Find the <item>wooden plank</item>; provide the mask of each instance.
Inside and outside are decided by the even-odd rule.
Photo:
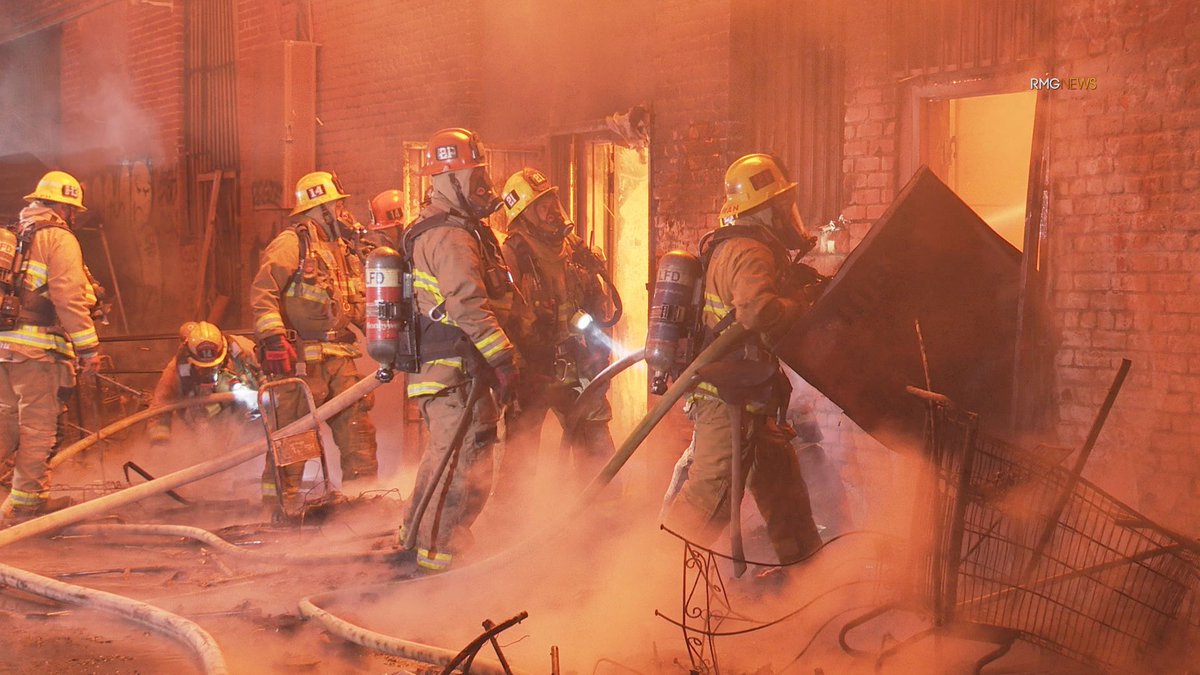
[[[224,174],[220,170],[198,176],[199,183],[209,179],[212,183],[203,240],[199,262],[199,280],[196,303],[193,316],[198,317],[203,315],[204,303],[207,294],[209,258],[213,244],[217,206],[222,179]]]

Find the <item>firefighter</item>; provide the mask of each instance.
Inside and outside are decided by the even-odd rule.
[[[789,385],[770,347],[807,307],[804,290],[819,278],[810,268],[790,263],[785,251],[807,252],[813,246],[795,207],[796,183],[789,180],[782,165],[770,155],[751,154],[734,161],[725,177],[726,198],[719,227],[701,239],[700,258],[704,269],[703,342],[708,343],[735,320],[751,331],[749,339],[726,358],[737,363],[733,372],[776,371],[733,415],[712,383],[701,382],[685,408],[694,425],[694,456],[678,496],[665,508],[664,523],[702,546],[710,542],[729,524],[733,440],[731,419],[739,419],[742,477],[766,522],[768,535],[781,562],[788,563],[807,557],[822,544],[812,516],[808,493],[789,440],[794,435],[782,419],[789,397]]]
[[[496,440],[498,411],[491,393],[479,397],[468,410],[469,393],[476,387],[491,386],[499,403],[506,404],[514,398],[518,385],[517,353],[504,326],[512,320],[516,298],[495,235],[484,219],[499,207],[477,134],[463,128],[438,130],[429,141],[421,174],[431,177],[432,190],[417,219],[405,231],[401,247],[413,274],[414,314],[419,317],[420,369],[408,378],[407,395],[417,399],[429,436],[419,464],[414,495],[432,494],[422,518],[414,524],[419,499],[413,499],[401,530],[401,538],[414,541],[418,566],[425,571],[444,571],[471,542],[470,527],[486,503],[492,485],[492,451]],[[451,439],[460,421],[470,420],[463,443],[439,476],[437,469],[451,448]]]
[[[370,200],[371,221],[367,228],[367,232],[363,237],[364,245],[364,255],[375,248],[383,246],[395,249],[399,240],[399,236],[404,224],[403,193],[396,189],[390,189],[376,195]]]
[[[610,351],[598,326],[615,322],[613,294],[603,280],[604,259],[574,233],[574,225],[567,217],[554,188],[540,171],[526,167],[510,176],[501,194],[509,224],[503,250],[516,285],[532,313],[532,328],[517,338],[523,360],[522,385],[518,392],[518,406],[506,411],[506,439],[496,490],[497,497],[510,500],[517,481],[534,473],[541,428],[548,411],[553,410],[562,425],[582,388],[609,363]],[[615,451],[608,425],[613,415],[606,397],[594,398],[587,411],[577,411],[580,421],[573,431],[576,470],[582,479],[590,478]]]
[[[333,173],[318,170],[300,178],[296,187],[296,204],[291,213],[292,223],[268,244],[250,290],[261,369],[270,377],[301,376],[307,383],[318,406],[351,386],[360,378],[354,362],[360,355],[351,326],[363,327],[365,308],[362,262],[351,245],[363,230],[344,205],[348,196]],[[368,415],[374,399],[370,395],[332,417],[328,422],[340,453],[343,483],[374,478],[377,474],[375,428]],[[286,504],[296,501],[304,463],[289,465],[283,471],[285,485],[277,486],[269,456],[262,478],[263,503],[275,503],[277,490],[281,490]],[[276,395],[277,424],[282,427],[308,413],[303,395],[294,388],[284,387]]]
[[[181,343],[176,355],[166,364],[153,392],[152,406],[160,406],[193,397],[211,394],[242,391],[247,393],[246,404],[256,405],[253,392],[257,391],[262,375],[255,353],[253,341],[240,336],[223,334],[218,327],[208,322],[186,322],[181,328]],[[161,415],[150,423],[148,434],[152,444],[166,443],[170,439],[172,415]],[[225,405],[214,403],[184,417],[193,420],[214,418],[226,409]]]
[[[34,517],[45,508],[49,478],[48,461],[57,442],[58,416],[64,399],[74,388],[77,373],[94,376],[100,366],[99,342],[91,312],[96,303],[95,291],[85,274],[80,246],[71,229],[77,215],[85,211],[80,183],[71,175],[61,171],[50,171],[41,178],[33,192],[24,197],[30,204],[22,210],[9,247],[0,247],[0,278],[5,291],[0,309],[0,390],[1,425],[17,431],[12,490],[0,509],[0,517],[10,523]]]

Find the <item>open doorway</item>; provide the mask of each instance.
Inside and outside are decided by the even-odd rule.
[[[614,143],[607,132],[558,136],[551,140],[553,181],[562,187],[564,206],[577,224],[577,232],[588,244],[605,254],[610,274],[624,303],[623,317],[611,330],[617,358],[636,350],[644,344],[647,329],[650,250],[649,152],[645,149],[633,149]],[[612,434],[618,441],[626,437],[647,410],[647,376],[644,363],[639,363],[613,381],[609,397],[613,409]]]
[[[922,102],[920,138],[920,161],[926,164],[986,222],[1000,235],[1019,250],[1023,248],[1030,163],[1037,96],[1035,91],[941,99],[927,99]]]

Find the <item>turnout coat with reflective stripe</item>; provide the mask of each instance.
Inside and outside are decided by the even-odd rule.
[[[779,286],[784,270],[780,268],[778,255],[764,243],[754,238],[738,236],[726,239],[715,244],[711,259],[705,272],[705,293],[703,309],[703,323],[711,331],[732,311],[736,310],[735,319],[747,328],[760,333],[771,328],[781,318],[778,314]],[[716,398],[716,388],[708,382],[700,382],[694,397]],[[768,402],[764,401],[751,401],[747,408],[754,412],[762,411]],[[775,359],[764,347],[759,353],[759,358]],[[755,338],[752,342],[761,345]],[[735,351],[733,358],[740,352]]]
[[[461,330],[489,364],[496,365],[515,358],[515,349],[503,327],[514,307],[511,289],[501,293],[499,297],[490,297],[484,279],[484,261],[480,243],[468,229],[456,223],[430,228],[404,244],[411,249],[414,294],[416,311],[422,315]],[[423,360],[420,371],[410,376],[407,392],[409,396],[431,395],[467,381],[461,357],[446,357]],[[422,211],[420,220],[442,216],[441,212],[431,206]],[[418,220],[408,231],[418,226]]]
[[[44,358],[53,353],[73,360],[79,352],[98,349],[99,341],[91,314],[96,302],[95,291],[87,277],[78,240],[61,219],[49,208],[29,206],[21,211],[17,232],[40,223],[53,223],[54,226],[43,227],[34,233],[23,264],[25,288],[49,300],[54,310],[55,325],[45,326],[21,324],[11,331],[0,332],[0,343],[12,351],[31,358]]]
[[[364,283],[361,262],[346,242],[339,238],[330,241],[323,227],[304,217],[295,226],[306,230],[308,243],[305,260],[300,260],[300,237],[295,228],[285,229],[274,238],[263,252],[260,267],[252,283],[250,300],[258,339],[295,330],[304,343],[303,359],[311,361],[327,356],[359,356],[353,335],[347,328],[352,324],[362,326],[365,314]]]

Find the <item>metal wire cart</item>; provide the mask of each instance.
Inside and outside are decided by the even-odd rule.
[[[1074,472],[1042,454],[980,434],[976,415],[944,402],[931,404],[927,449],[932,471],[918,491],[914,519],[912,597],[899,604],[878,608],[844,625],[839,639],[845,651],[862,654],[847,643],[851,631],[897,607],[915,608],[929,615],[931,627],[875,655],[877,670],[887,658],[930,635],[950,635],[995,643],[998,647],[976,663],[976,672],[1007,653],[1019,638],[1103,672],[1153,672],[1166,654],[1177,654],[1184,644],[1200,651],[1200,543],[1155,524],[1078,475],[1085,453]]]

